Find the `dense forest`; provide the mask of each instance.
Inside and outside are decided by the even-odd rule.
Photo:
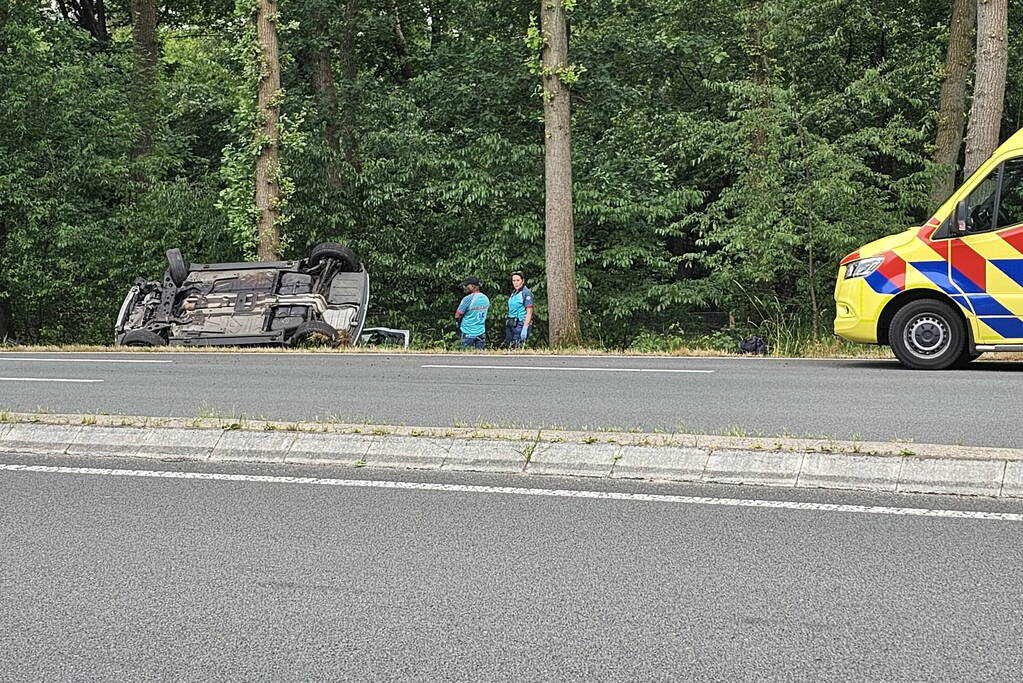
[[[541,343],[549,310],[545,248],[545,99],[541,3],[513,0],[128,0],[0,1],[0,337],[27,343],[110,343],[116,310],[135,277],[156,278],[165,270],[164,250],[177,246],[194,262],[237,261],[273,253],[298,258],[322,240],[349,243],[365,262],[372,278],[373,323],[411,327],[419,340],[453,337],[451,319],[464,276],[478,274],[500,313],[511,270],[524,270],[537,296]],[[833,314],[831,295],[838,259],[860,244],[926,219],[985,143],[968,125],[996,112],[985,128],[998,142],[1023,126],[1023,42],[1011,38],[1023,22],[1023,3],[1003,0],[554,0],[567,11],[568,63],[556,74],[570,94],[575,276],[583,339],[618,349],[646,336],[699,334],[729,319],[740,327],[788,320],[825,334]],[[1008,7],[1007,65],[999,67],[1007,36],[984,28],[989,5]],[[277,243],[261,243],[261,224],[272,219]],[[987,81],[993,68],[1007,76],[1003,95]],[[258,174],[270,174],[274,194],[262,197]]]

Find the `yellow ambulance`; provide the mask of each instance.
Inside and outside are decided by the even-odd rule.
[[[888,345],[905,366],[916,369],[941,369],[965,365],[985,352],[1023,351],[1023,129],[1002,145],[976,172],[959,187],[926,224],[867,244],[842,259],[835,291],[837,310],[833,331],[838,335],[853,342]]]

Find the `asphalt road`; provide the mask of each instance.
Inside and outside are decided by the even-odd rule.
[[[285,481],[219,481],[0,470],[0,658],[3,680],[722,680],[1016,680],[1023,665],[1023,521],[915,516],[812,509],[817,502],[1023,513],[1021,503],[945,498],[657,485],[519,476],[492,477],[368,471],[34,458],[0,454],[0,462],[66,467],[161,468],[179,471],[363,479],[354,487]],[[396,488],[411,481],[433,484],[547,488],[556,495],[527,495],[486,489],[424,490]],[[723,496],[746,500],[746,507],[643,500],[645,493]],[[624,500],[563,497],[579,486],[633,496]],[[759,500],[793,501],[795,510],[749,507]],[[385,477],[395,488],[361,486]]]
[[[907,371],[893,361],[818,361],[750,358],[706,359],[617,357],[603,358],[503,355],[249,354],[4,354],[0,354],[0,410],[106,413],[163,416],[243,415],[253,419],[322,420],[432,426],[476,425],[537,428],[655,430],[738,435],[797,436],[1014,447],[1023,445],[1014,412],[1023,388],[1023,363],[979,362],[971,370],[938,372]]]

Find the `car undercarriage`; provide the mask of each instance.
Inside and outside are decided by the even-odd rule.
[[[315,247],[308,258],[292,261],[214,264],[188,264],[177,249],[168,250],[168,268],[161,282],[140,280],[131,288],[121,307],[115,327],[115,343],[127,346],[197,345],[348,345],[358,342],[364,326],[369,296],[368,273],[349,248],[335,243],[323,243]]]

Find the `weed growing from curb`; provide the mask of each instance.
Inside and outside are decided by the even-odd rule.
[[[535,439],[520,452],[524,459],[526,465],[528,466],[531,462],[537,448],[541,440],[542,430],[538,430]]]

